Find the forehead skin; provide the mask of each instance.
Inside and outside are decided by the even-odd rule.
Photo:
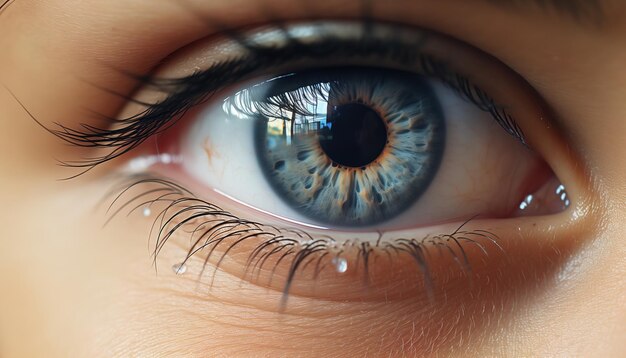
[[[44,124],[59,122],[69,126],[81,123],[85,109],[114,116],[124,104],[118,97],[105,95],[92,84],[130,94],[135,84],[115,69],[145,74],[178,49],[227,28],[263,23],[272,19],[355,18],[362,14],[361,4],[355,1],[223,0],[200,1],[147,0],[15,0],[0,16],[0,92],[0,195],[4,202],[0,209],[0,356],[201,356],[205,353],[251,355],[302,355],[315,350],[338,354],[339,346],[357,355],[379,355],[377,343],[332,330],[352,325],[354,333],[368,329],[382,341],[387,333],[377,331],[399,312],[364,323],[350,319],[364,313],[357,308],[345,307],[346,314],[325,322],[314,317],[277,319],[275,314],[235,304],[242,293],[225,293],[199,299],[191,293],[194,284],[154,275],[144,240],[144,228],[131,222],[101,230],[102,218],[91,211],[105,189],[88,180],[60,182],[68,173],[54,164],[56,158],[68,158],[74,149],[64,145],[35,125],[6,89],[17,95]],[[423,27],[457,38],[495,56],[527,80],[552,107],[564,135],[581,159],[581,170],[589,173],[592,189],[601,199],[587,214],[602,224],[591,235],[571,238],[586,245],[563,270],[564,281],[532,298],[519,291],[519,300],[508,301],[506,310],[521,309],[513,318],[501,307],[486,307],[503,312],[495,316],[501,328],[497,334],[477,338],[467,350],[452,352],[462,356],[623,356],[626,350],[623,338],[626,333],[626,250],[622,240],[626,235],[626,149],[623,138],[626,131],[626,21],[626,5],[619,1],[605,2],[602,24],[583,24],[548,6],[495,6],[488,1],[444,0],[400,0],[372,3],[374,17]],[[301,350],[291,351],[280,348],[290,341],[297,342]],[[460,338],[450,331],[450,340]]]

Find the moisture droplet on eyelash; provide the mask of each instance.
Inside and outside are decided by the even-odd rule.
[[[347,271],[348,267],[348,263],[346,259],[344,258],[342,258],[336,257],[332,259],[332,262],[335,266],[337,272],[340,273],[344,273]]]
[[[186,264],[180,263],[172,266],[172,270],[173,270],[175,274],[180,275],[184,274],[187,270]]]

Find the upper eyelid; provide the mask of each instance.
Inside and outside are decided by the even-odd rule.
[[[264,66],[269,68],[291,60],[319,56],[321,50],[314,46],[307,46],[288,34],[283,32],[285,43],[282,47],[269,46],[236,36],[234,42],[244,49],[245,54],[227,57],[208,69],[178,78],[160,78],[148,76],[136,76],[136,79],[146,87],[169,95],[163,100],[147,107],[139,100],[133,97],[124,97],[130,102],[143,104],[145,109],[137,114],[121,119],[111,118],[112,128],[97,128],[88,125],[78,130],[62,126],[53,133],[66,141],[81,147],[113,148],[108,154],[80,162],[71,162],[68,166],[90,169],[103,163],[119,157],[138,147],[146,139],[169,128],[191,108],[207,100],[215,93],[259,69],[254,63],[254,59],[263,58],[265,62]],[[355,57],[372,52],[392,54],[397,57],[421,58],[421,65],[440,77],[443,82],[463,92],[464,97],[480,107],[484,111],[491,112],[495,119],[512,135],[524,142],[524,136],[519,126],[501,105],[496,104],[486,93],[463,77],[453,73],[449,74],[445,63],[431,61],[421,56],[421,44],[428,40],[428,35],[410,41],[414,46],[408,49],[408,44],[393,39],[365,44],[369,39],[367,24],[363,28],[364,35],[356,40],[335,41],[341,45],[324,49],[329,53],[350,57]],[[332,35],[320,36],[322,42],[333,40]],[[405,47],[400,51],[397,41]],[[285,31],[282,27],[273,30]]]

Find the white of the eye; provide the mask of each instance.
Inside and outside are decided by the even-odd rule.
[[[291,218],[281,216],[254,206],[248,204],[240,200],[217,189],[212,189],[217,193],[241,205],[258,211],[269,216],[272,216],[283,221],[288,222],[295,224],[305,226],[314,229],[324,230],[328,230],[329,228],[322,226],[309,224],[305,222],[300,222],[295,220],[289,219]]]
[[[257,159],[254,141],[254,121],[249,119],[228,119],[221,105],[214,105],[199,115],[183,142],[182,154],[184,159],[182,163],[183,168],[197,180],[215,192],[237,203],[284,221],[323,230],[328,228],[324,226],[313,223],[296,212],[280,199],[265,178]]]
[[[434,224],[443,220],[460,219],[487,211],[494,202],[505,204],[500,197],[502,193],[497,190],[499,176],[486,177],[484,172],[476,173],[474,168],[481,168],[484,152],[490,144],[497,145],[491,152],[497,153],[521,146],[512,137],[508,137],[490,115],[463,99],[458,93],[435,80],[430,80],[446,117],[447,136],[444,156],[440,167],[428,189],[415,203],[396,218],[392,219],[380,227],[411,227]],[[222,103],[216,103],[196,118],[187,136],[183,140],[183,167],[193,177],[208,188],[233,201],[285,221],[320,229],[326,228],[312,219],[305,217],[281,199],[268,182],[259,165],[254,140],[254,121],[246,119],[228,119],[224,112]],[[532,161],[518,158],[514,165],[521,175],[527,172]],[[507,177],[512,178],[512,184],[523,179],[514,172],[506,172]],[[459,170],[468,171],[469,176],[459,177]],[[459,202],[460,198],[467,198],[469,194],[469,200]],[[487,160],[487,164],[498,165]]]
[[[268,214],[280,220],[318,229],[327,229],[322,225],[305,217],[281,199],[268,182],[259,165],[254,140],[254,121],[245,117],[225,104],[216,103],[199,115],[183,142],[183,168],[200,182],[217,193],[240,205],[257,210],[261,213]],[[467,113],[487,115],[462,100],[451,90],[439,84],[437,94],[442,106],[461,106],[464,110],[475,109]],[[402,219],[406,215],[402,214],[397,218],[402,222],[414,220],[413,216]]]

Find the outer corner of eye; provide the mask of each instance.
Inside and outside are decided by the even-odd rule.
[[[431,53],[405,36],[388,38],[393,31],[411,32],[404,28],[372,32],[366,39],[357,31],[314,38],[315,31],[299,31],[296,23],[290,35],[307,37],[299,43],[301,53],[296,57],[287,44],[263,37],[277,46],[240,61],[257,61],[255,74],[241,74],[241,78],[257,78],[228,86],[239,91],[220,91],[185,120],[185,128],[167,141],[176,149],[165,164],[176,162],[178,169],[162,166],[157,171],[189,185],[198,196],[172,201],[164,232],[169,234],[184,226],[191,245],[188,258],[205,251],[204,262],[216,264],[254,282],[301,295],[363,299],[366,291],[374,299],[390,299],[394,286],[398,297],[421,295],[426,301],[438,293],[437,283],[449,281],[449,267],[465,272],[476,262],[483,262],[490,252],[502,252],[501,239],[513,230],[510,218],[545,217],[565,211],[573,203],[568,190],[542,156],[527,147],[522,132],[533,137],[540,132],[522,109],[514,115],[497,102],[505,96],[491,96],[489,91],[507,89],[507,103],[528,104],[534,100],[502,67],[495,65],[493,71],[503,75],[500,85],[488,72],[494,60],[448,43]],[[289,53],[299,65],[279,64],[263,57]],[[326,50],[325,60],[306,58],[308,48],[323,45]],[[317,291],[309,284],[313,279],[328,285],[328,290]],[[458,54],[464,54],[472,65],[456,66]],[[344,50],[357,48],[365,54],[359,58]],[[381,39],[388,45],[374,55],[366,51],[378,49]],[[162,152],[149,164],[163,164]],[[365,291],[354,289],[365,282],[370,289]],[[418,276],[418,280],[407,279],[407,275]],[[467,73],[476,67],[478,73]],[[411,52],[414,56],[399,56]]]

